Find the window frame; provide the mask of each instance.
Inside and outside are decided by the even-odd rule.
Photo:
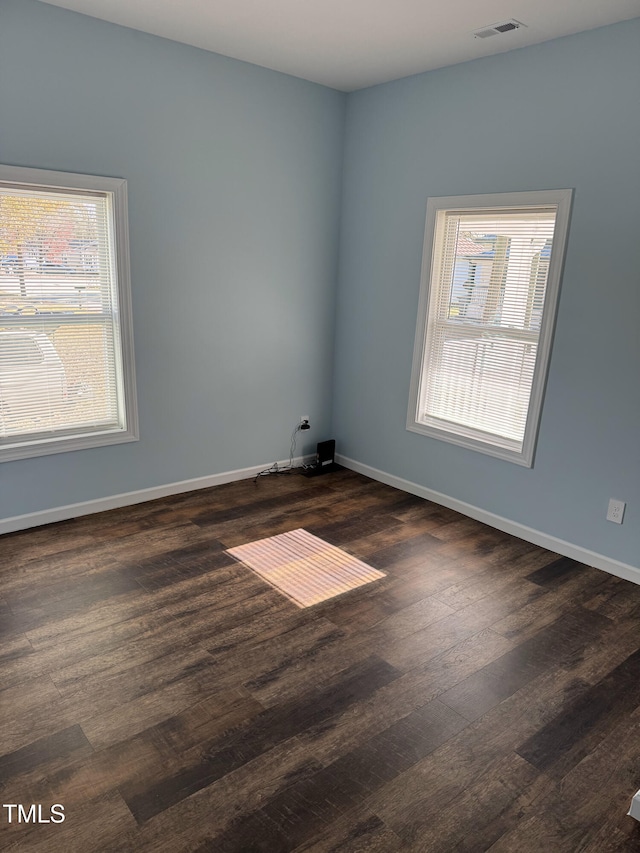
[[[533,466],[549,366],[565,257],[573,193],[572,189],[549,190],[438,197],[428,198],[421,272],[421,280],[413,355],[406,429],[410,431],[485,454],[529,468]],[[457,211],[492,210],[545,205],[557,205],[557,210],[542,318],[538,338],[536,360],[522,446],[521,450],[505,448],[479,436],[482,431],[457,424],[445,429],[418,421],[418,409],[425,357],[431,297],[437,285],[432,283],[432,276],[438,261],[434,258],[437,218],[440,211]]]
[[[116,377],[124,419],[124,427],[85,432],[74,430],[54,432],[50,437],[37,436],[30,440],[27,434],[15,435],[15,442],[0,445],[0,463],[20,459],[130,442],[139,440],[139,428],[135,371],[129,250],[127,183],[124,179],[12,166],[0,164],[0,183],[35,190],[61,190],[93,192],[107,195],[109,199],[110,225],[108,235],[111,245],[116,284],[117,304],[112,310],[112,318],[117,325],[120,344],[120,369]]]

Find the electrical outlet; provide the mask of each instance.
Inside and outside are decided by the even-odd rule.
[[[622,524],[626,503],[623,501],[611,498],[608,505],[608,509],[606,517],[607,520],[618,524]]]

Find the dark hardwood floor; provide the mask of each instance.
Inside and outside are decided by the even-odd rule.
[[[0,610],[0,784],[3,804],[41,804],[46,819],[53,803],[64,805],[64,823],[18,822],[17,810],[0,809],[0,849],[39,853],[181,851],[222,853],[437,852],[640,851],[640,829],[625,813],[640,782],[640,588],[345,470],[311,480],[296,474],[235,483],[1,537]],[[386,578],[316,607],[301,610],[224,552],[226,548],[301,526],[385,572]]]

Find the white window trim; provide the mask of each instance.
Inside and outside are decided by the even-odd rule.
[[[527,467],[532,467],[539,430],[559,298],[559,291],[564,263],[573,189],[428,198],[420,291],[412,367],[406,430],[418,433]],[[424,360],[428,312],[430,302],[433,253],[437,214],[440,210],[510,207],[557,204],[556,221],[546,289],[545,304],[539,335],[537,357],[523,442],[521,451],[508,449],[474,437],[461,425],[456,433],[421,423],[417,419],[420,385]]]
[[[43,189],[49,188],[103,192],[111,196],[114,256],[117,273],[118,315],[122,353],[122,377],[124,405],[126,414],[126,428],[121,430],[108,430],[82,434],[41,438],[32,441],[16,436],[16,444],[0,447],[0,462],[8,461],[135,441],[139,440],[139,428],[135,372],[130,274],[127,182],[123,179],[20,167],[0,165],[0,181]]]

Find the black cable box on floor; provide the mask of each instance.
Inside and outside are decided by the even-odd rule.
[[[306,476],[316,476],[338,470],[342,467],[334,462],[335,452],[335,440],[331,439],[317,444],[316,458],[315,463],[301,472]]]

